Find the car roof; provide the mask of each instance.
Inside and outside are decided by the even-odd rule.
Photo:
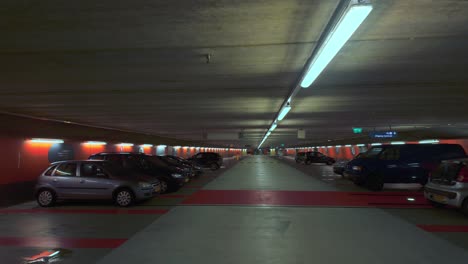
[[[99,160],[91,160],[88,159],[84,160],[69,160],[57,161],[50,163],[50,165],[54,165],[64,163],[69,163],[86,162],[92,162],[101,163],[106,162],[106,163],[109,161]]]

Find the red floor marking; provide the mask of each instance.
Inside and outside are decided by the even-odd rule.
[[[398,193],[401,195],[394,195],[396,192],[380,192],[378,196],[374,193],[368,193],[350,192],[312,191],[278,191],[256,190],[201,190],[186,199],[182,204],[190,205],[194,204],[205,205],[264,205],[289,206],[321,206],[354,207],[374,207],[397,208],[426,208],[431,207],[420,193],[414,192]],[[407,201],[410,196],[415,201]]]
[[[201,188],[204,186],[184,186],[184,188],[194,188],[199,189],[197,188]]]
[[[463,226],[447,225],[416,225],[420,228],[428,232],[468,232],[468,225]]]
[[[32,247],[36,248],[39,247],[52,247],[75,248],[116,248],[123,244],[128,239],[113,239],[91,238],[67,238],[45,237],[0,237],[0,246]]]
[[[147,210],[141,209],[0,209],[0,214],[6,214],[29,213],[33,213],[56,214],[164,214],[168,212],[168,210],[162,209]]]
[[[158,198],[185,198],[189,195],[173,194],[166,194],[158,196]]]

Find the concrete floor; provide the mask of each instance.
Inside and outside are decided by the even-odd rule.
[[[213,263],[393,263],[446,263],[468,261],[468,236],[462,232],[434,233],[423,230],[417,225],[447,225],[468,226],[468,219],[454,210],[425,208],[380,208],[337,206],[281,205],[284,194],[323,193],[340,194],[344,192],[368,192],[332,173],[330,166],[296,164],[289,159],[281,159],[262,156],[251,156],[239,162],[230,161],[225,169],[215,172],[208,172],[171,196],[158,197],[117,214],[110,212],[116,208],[107,203],[66,203],[52,209],[55,213],[37,213],[34,202],[18,205],[11,208],[31,211],[12,213],[0,213],[0,249],[1,263],[20,263],[22,257],[31,256],[51,247],[68,248],[72,253],[58,263]],[[240,205],[216,205],[220,196],[213,196],[213,203],[182,205],[181,203],[203,192],[231,193],[231,190],[245,190],[248,195],[273,190],[269,195],[277,196],[278,206],[267,206],[253,202]],[[30,238],[41,237],[49,247],[42,245],[13,245],[4,241],[14,237]],[[396,191],[400,193],[414,193],[415,187],[404,186]],[[93,239],[94,247],[79,244],[79,239]],[[113,243],[119,239],[124,241],[116,247]],[[158,211],[168,210],[168,213],[152,213]],[[141,210],[131,215],[130,210]],[[63,242],[64,237],[73,241]],[[221,197],[228,200],[234,197]],[[91,210],[86,214],[82,210]]]

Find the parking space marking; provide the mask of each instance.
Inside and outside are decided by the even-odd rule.
[[[371,193],[356,192],[320,191],[283,191],[261,190],[202,190],[185,199],[182,203],[184,205],[252,205],[289,206],[318,206],[341,207],[372,207],[395,208],[432,208],[421,194],[413,192],[400,192],[396,195],[392,192],[382,192],[378,195]],[[408,197],[414,198],[408,201]]]
[[[0,214],[21,214],[19,213],[40,214],[130,214],[134,215],[155,214],[164,214],[168,212],[168,210],[162,209],[0,209]]]
[[[468,232],[468,225],[462,225],[464,226],[456,225],[423,225],[419,224],[421,225],[416,225],[420,228],[428,232]]]
[[[33,248],[42,247],[46,248],[49,247],[78,248],[116,248],[118,247],[127,241],[127,239],[113,238],[80,238],[46,237],[0,237],[0,246],[25,247],[35,247]]]

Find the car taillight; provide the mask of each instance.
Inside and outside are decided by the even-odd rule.
[[[463,166],[460,170],[457,176],[457,177],[456,181],[459,182],[468,182],[468,170],[466,166]]]

